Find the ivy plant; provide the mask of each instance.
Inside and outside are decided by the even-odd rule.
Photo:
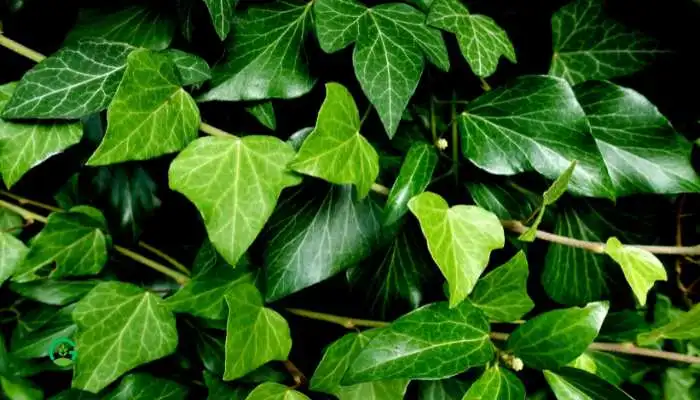
[[[10,400],[162,399],[257,400],[683,399],[700,398],[700,206],[697,150],[700,108],[680,98],[700,89],[693,61],[698,45],[686,35],[700,17],[700,7],[693,0],[644,8],[624,1],[572,0],[538,2],[457,0],[211,0],[79,2],[58,5],[46,0],[2,0],[0,14],[0,393]]]

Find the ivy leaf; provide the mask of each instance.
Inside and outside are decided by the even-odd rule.
[[[323,179],[329,182],[337,184],[354,184],[358,191],[358,195],[360,199],[367,195],[379,172],[379,165],[377,153],[369,142],[359,133],[360,121],[358,110],[352,97],[345,87],[336,83],[327,83],[326,88],[326,98],[319,112],[315,129],[304,141],[299,151],[289,167],[298,172]]]
[[[246,400],[310,400],[307,396],[284,385],[277,383],[267,382],[269,383],[264,383],[256,387],[246,398]]]
[[[445,277],[449,286],[449,307],[454,307],[463,301],[471,292],[488,263],[491,251],[503,247],[505,243],[503,228],[495,215],[476,206],[458,205],[451,208],[443,198],[431,192],[425,192],[409,200],[408,207],[418,219],[427,242],[430,253]]]
[[[543,76],[523,76],[505,87],[490,91],[471,102],[459,119],[459,124],[462,140],[462,150],[465,156],[481,168],[492,174],[511,175],[533,170],[551,179],[556,179],[568,168],[573,160],[579,161],[571,179],[570,191],[575,194],[598,197],[614,197],[614,191],[606,167],[593,139],[590,135],[584,113],[569,85],[562,79]]]
[[[53,155],[61,152],[67,148],[79,142],[82,136],[82,128],[80,123],[50,123],[44,124],[11,122],[0,119],[0,172],[7,188],[11,187],[29,170]],[[0,110],[7,104],[16,88],[16,82],[0,86]]]
[[[638,335],[637,341],[641,344],[653,343],[660,339],[692,339],[700,337],[700,327],[697,322],[700,317],[700,305],[695,305],[690,311],[682,313],[674,318],[666,324],[657,328],[650,332]]]
[[[531,193],[523,193],[511,186],[504,184],[492,182],[467,182],[466,185],[470,195],[477,205],[497,215],[500,219],[509,220],[525,220],[536,210],[538,199]]]
[[[620,265],[627,280],[641,306],[646,304],[647,293],[657,280],[667,281],[667,276],[666,271],[662,263],[653,254],[646,250],[629,246],[623,246],[619,239],[612,237],[607,240],[605,248],[605,252]]]
[[[231,24],[233,20],[233,14],[237,1],[238,0],[204,0],[205,3],[209,11],[213,25],[220,39],[222,40],[226,39],[231,28]]]
[[[470,14],[466,7],[457,0],[439,0],[432,2],[426,23],[436,27],[455,34],[457,38],[461,52],[475,74],[480,77],[487,77],[493,74],[496,70],[500,56],[504,56],[512,62],[516,63],[516,55],[512,45],[505,31],[497,25],[495,21],[487,16]]]
[[[198,101],[207,101],[218,100],[222,101],[263,100],[273,98],[295,98],[303,95],[310,91],[315,82],[310,76],[306,63],[302,54],[302,46],[311,22],[310,12],[313,2],[305,3],[278,1],[273,3],[249,7],[242,14],[237,16],[233,35],[234,39],[229,49],[228,62],[220,67],[215,69],[211,89],[200,97]]]
[[[38,271],[43,267],[55,262],[57,267],[49,275],[53,280],[68,276],[94,275],[99,273],[107,261],[107,249],[111,241],[110,237],[106,233],[106,223],[103,216],[98,210],[88,207],[74,207],[68,212],[52,213],[49,217],[46,225],[38,235],[32,240],[29,251],[21,264],[16,270],[13,280],[21,283],[36,279]]]
[[[526,366],[539,369],[556,368],[564,365],[576,359],[593,342],[599,331],[609,307],[607,302],[594,302],[582,307],[575,307],[546,312],[539,315],[520,326],[511,334],[507,342],[507,349],[512,352],[523,361]]]
[[[585,353],[595,365],[595,374],[603,379],[616,386],[621,384],[633,375],[641,370],[646,368],[647,366],[644,362],[600,351],[588,351]]]
[[[100,400],[97,396],[91,393],[79,390],[73,389],[67,389],[49,398],[49,400]]]
[[[411,198],[424,192],[432,178],[438,159],[434,146],[424,143],[415,143],[409,150],[401,166],[400,172],[393,185],[387,199],[383,214],[383,224],[386,226],[391,226],[400,220],[408,211],[408,203]]]
[[[150,400],[154,399],[161,400],[184,400],[187,395],[187,389],[184,387],[170,380],[157,378],[145,373],[136,373],[125,376],[120,382],[119,386],[104,399],[109,400]]]
[[[264,263],[266,274],[266,301],[274,301],[324,280],[356,264],[370,254],[381,241],[380,209],[370,196],[362,200],[357,200],[350,185],[330,185],[326,187],[310,187],[295,193],[283,202],[267,228],[269,237],[264,252]]]
[[[694,371],[690,369],[669,368],[664,371],[663,382],[663,399],[692,400],[697,397],[697,388],[694,388],[697,380]]]
[[[0,388],[3,394],[10,400],[43,400],[44,398],[43,390],[35,386],[31,381],[15,377],[0,376]]]
[[[207,400],[244,400],[251,390],[247,387],[232,387],[223,382],[216,376],[204,370],[204,381],[208,391]]]
[[[552,389],[558,399],[562,400],[575,398],[585,400],[631,399],[631,397],[619,388],[609,383],[593,374],[575,368],[565,367],[554,372],[545,370],[544,375],[549,385]]]
[[[428,381],[419,381],[419,400],[461,400],[463,396],[467,391],[471,383],[454,378],[449,379]]]
[[[200,122],[199,111],[195,102],[181,86],[176,68],[168,56],[143,49],[132,51],[128,58],[126,72],[112,102],[109,106],[107,116],[108,125],[104,139],[98,148],[88,161],[88,165],[103,165],[135,160],[145,160],[180,150],[197,137]]]
[[[299,181],[288,173],[285,167],[294,155],[293,149],[279,139],[268,136],[248,136],[243,138],[227,137],[208,137],[197,139],[178,155],[170,165],[169,176],[170,188],[181,193],[194,203],[204,220],[211,242],[229,264],[234,266],[260,232],[273,210],[282,189]],[[252,192],[256,194],[255,202],[251,202],[249,197]]]
[[[255,104],[249,107],[246,107],[246,111],[257,119],[261,124],[269,129],[274,131],[276,128],[276,122],[274,110],[272,102],[268,101],[269,102],[264,102]]]
[[[96,393],[114,381],[120,376],[131,369],[148,362],[167,356],[175,351],[178,341],[175,318],[168,308],[159,297],[130,284],[118,282],[102,282],[78,303],[72,315],[75,322],[78,326],[78,333],[76,342],[79,352],[74,369],[72,387],[90,392]]]
[[[474,382],[461,400],[477,400],[481,399],[488,400],[496,400],[523,399],[525,396],[525,389],[519,378],[510,371],[495,365],[486,369],[479,379]]]
[[[170,49],[166,53],[176,68],[180,78],[179,82],[181,86],[197,85],[211,79],[211,71],[207,62],[198,56],[176,49]]]
[[[22,77],[11,98],[2,111],[0,116],[5,119],[18,118],[50,118],[75,119],[104,110],[110,102],[119,85],[126,67],[127,56],[134,48],[128,44],[110,42],[102,39],[90,38],[84,39],[74,45],[63,48],[34,67]]]
[[[400,379],[440,379],[453,376],[471,367],[485,364],[493,358],[494,351],[489,338],[489,324],[482,312],[468,302],[463,302],[455,307],[449,307],[445,301],[424,306],[396,320],[388,327],[381,330],[357,356],[344,376],[342,383],[346,385],[379,380]]]
[[[11,282],[9,288],[14,292],[22,296],[36,301],[41,303],[53,305],[67,305],[80,299],[97,285],[100,282],[95,280],[71,281],[62,281],[51,279],[44,279],[23,283]]]
[[[14,236],[18,236],[22,232],[25,222],[23,218],[18,214],[12,211],[2,208],[4,209],[0,209],[0,230],[4,233],[10,234]],[[1,94],[1,88],[0,91]]]
[[[652,103],[635,91],[609,82],[587,82],[574,88],[578,100],[585,112],[594,138],[605,162],[617,195],[622,196],[641,193],[671,194],[700,191],[700,178],[691,164],[692,143],[676,133],[669,122]]]
[[[24,243],[9,233],[0,231],[0,285],[2,285],[8,278],[14,274],[16,270],[21,264],[28,251],[28,250]]]
[[[13,334],[11,345],[11,354],[20,359],[41,358],[47,356],[47,351],[54,340],[67,337],[72,337],[78,328],[73,321],[71,314],[76,305],[70,305],[62,308],[55,313],[53,317],[39,328],[33,331],[21,335],[17,334]]]
[[[141,47],[156,50],[163,50],[169,46],[174,36],[175,26],[174,22],[165,14],[156,9],[139,6],[133,6],[106,15],[103,11],[91,9],[87,10],[81,9],[76,25],[69,33],[63,46],[74,44],[85,38],[100,38],[109,41],[127,43],[137,47]]]
[[[264,307],[262,296],[254,285],[247,283],[240,283],[226,297],[229,310],[227,326],[226,345],[226,360],[224,376],[224,380],[233,380],[241,377],[272,360],[286,360],[291,349],[292,342],[288,325],[284,318],[274,311]]]
[[[601,80],[629,74],[639,70],[661,52],[654,40],[630,29],[607,17],[604,12],[602,0],[578,0],[563,7],[552,16],[553,56],[549,74],[561,77],[573,84],[595,79]]]
[[[506,263],[495,269],[479,280],[469,298],[471,303],[482,310],[488,317],[496,321],[507,322],[519,319],[533,308],[534,304],[527,293],[527,281],[529,272],[527,260],[524,252],[520,251]]]
[[[355,41],[359,35],[359,24],[360,20],[365,14],[368,8],[354,0],[316,0],[314,6],[314,10],[316,35],[318,39],[321,49],[327,53],[333,53],[346,47]]]

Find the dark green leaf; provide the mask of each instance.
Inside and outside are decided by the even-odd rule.
[[[286,386],[276,383],[263,383],[255,388],[246,398],[246,400],[310,400],[307,396]]]
[[[204,0],[205,4],[206,4],[210,14],[212,22],[217,33],[221,40],[223,40],[228,36],[233,20],[233,15],[237,0]]]
[[[605,252],[620,265],[627,280],[632,290],[640,304],[644,306],[646,303],[647,294],[657,280],[667,281],[667,274],[665,268],[659,259],[650,252],[646,250],[630,246],[624,246],[616,237],[612,237],[607,240],[605,247]]]
[[[593,374],[575,368],[565,367],[554,372],[545,370],[544,374],[547,381],[558,399],[563,400],[577,399],[584,400],[616,400],[633,399],[620,389]]]
[[[204,379],[208,392],[207,400],[244,400],[251,390],[246,387],[232,387],[223,382],[217,377],[207,371],[204,371]]]
[[[19,359],[38,358],[47,357],[51,343],[55,340],[61,338],[72,338],[77,329],[72,319],[71,314],[76,305],[69,305],[57,311],[55,315],[38,329],[27,333],[21,336],[13,334],[11,345],[11,354]]]
[[[515,399],[519,400],[525,398],[525,389],[519,378],[510,371],[495,365],[486,370],[480,378],[473,383],[462,399],[463,400],[506,400]]]
[[[24,243],[9,233],[0,231],[0,285],[2,285],[9,277],[13,275],[21,264],[28,251],[28,250]]]
[[[19,378],[13,378],[2,376],[0,376],[0,389],[2,389],[2,393],[6,396],[8,400],[43,400],[44,396],[43,391],[37,387],[30,381]]]
[[[635,373],[649,367],[649,365],[641,359],[633,359],[622,356],[600,351],[588,351],[585,353],[591,358],[595,365],[595,374],[614,385],[620,385]]]
[[[272,130],[276,130],[276,120],[273,106],[272,102],[266,102],[258,103],[248,107],[246,107],[246,111],[256,118],[262,125]]]
[[[175,66],[179,74],[180,79],[179,82],[181,86],[197,85],[211,79],[211,71],[207,62],[203,59],[195,55],[176,49],[171,49],[166,53]]]
[[[51,400],[98,400],[99,398],[95,395],[91,393],[75,389],[69,389],[61,392],[48,399]]]
[[[332,53],[340,50],[355,42],[359,34],[359,22],[367,11],[366,7],[354,0],[316,0],[314,3],[314,15],[316,19],[315,27],[318,40],[321,47],[326,53]]]
[[[454,378],[453,378],[436,381],[419,381],[419,400],[461,400],[463,396],[467,391],[471,383]]]
[[[61,281],[50,279],[44,279],[35,281],[23,283],[12,282],[9,287],[13,291],[24,297],[43,303],[53,305],[65,305],[77,301],[95,287],[100,282],[95,280],[81,281]]]
[[[137,373],[125,376],[121,381],[118,387],[104,399],[109,400],[185,400],[187,393],[186,388],[172,381],[154,377],[145,373]]]
[[[535,211],[539,200],[535,198],[533,193],[522,193],[517,189],[508,185],[496,183],[467,182],[466,185],[472,198],[477,205],[497,215],[500,219],[511,220],[525,220]]]

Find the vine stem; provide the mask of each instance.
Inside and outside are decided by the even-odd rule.
[[[15,41],[3,35],[0,30],[0,45],[8,49],[29,59],[38,63],[44,60],[46,56]]]
[[[637,356],[669,360],[693,364],[700,364],[700,357],[692,356],[666,351],[643,348],[638,347],[630,343],[620,343],[594,342],[587,348],[591,350],[627,354]],[[367,320],[329,314],[308,310],[292,308],[288,308],[287,311],[293,314],[307,318],[314,319],[337,324],[349,329],[355,329],[360,327],[379,328],[389,326],[390,323],[385,321]],[[509,334],[500,332],[491,332],[489,335],[492,340],[504,341],[509,338]]]

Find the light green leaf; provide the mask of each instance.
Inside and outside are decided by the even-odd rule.
[[[28,250],[24,243],[9,233],[0,231],[0,285],[2,285],[8,278],[14,274],[16,270],[21,264]]]
[[[485,364],[493,358],[494,350],[489,338],[489,324],[482,312],[468,302],[464,302],[451,309],[445,301],[424,306],[396,320],[388,327],[381,330],[357,356],[344,376],[342,383],[346,385],[372,381],[394,379],[440,379],[453,376],[471,367]]]
[[[470,14],[466,7],[457,0],[438,0],[432,2],[428,16],[427,23],[434,26],[455,34],[459,44],[461,52],[475,74],[481,77],[487,77],[493,74],[496,70],[500,56],[504,56],[512,62],[516,63],[516,56],[512,45],[505,31],[497,25],[493,19],[483,15]]]
[[[11,354],[19,359],[42,358],[48,356],[48,350],[53,341],[60,338],[71,338],[77,330],[77,326],[73,322],[71,314],[76,305],[68,305],[55,312],[54,316],[39,328],[31,332],[27,332],[23,335],[13,334],[11,345]]]
[[[600,351],[588,351],[585,353],[595,365],[595,374],[614,385],[620,385],[636,373],[648,367],[647,363],[640,359],[635,359]]]
[[[451,208],[443,198],[431,192],[425,192],[409,200],[408,207],[418,219],[432,256],[448,282],[450,307],[454,307],[463,301],[471,292],[481,274],[487,266],[491,251],[503,247],[505,243],[503,228],[495,215],[481,208],[474,206],[458,205]]]
[[[697,323],[700,318],[700,304],[693,307],[690,311],[685,312],[674,318],[670,322],[647,333],[640,334],[637,339],[641,344],[652,343],[660,339],[692,339],[700,337],[700,324]]]
[[[399,221],[408,210],[408,203],[411,198],[422,193],[426,189],[432,178],[438,160],[438,156],[434,146],[426,143],[415,143],[411,147],[405,157],[398,175],[390,191],[383,213],[383,225],[390,226]]]
[[[264,265],[266,273],[266,301],[274,301],[324,280],[356,264],[370,254],[375,247],[381,245],[380,209],[370,196],[362,200],[357,200],[350,185],[338,185],[318,186],[314,185],[298,191],[280,204],[267,229],[268,240],[264,252]]]
[[[690,369],[669,368],[664,371],[663,380],[664,399],[683,400],[692,400],[697,398],[692,392],[697,380],[696,374]]]
[[[595,79],[601,80],[629,74],[638,71],[661,52],[654,40],[630,29],[606,16],[604,12],[602,0],[576,0],[563,7],[552,16],[552,28],[553,56],[549,74],[561,77],[573,84]]]
[[[234,39],[229,49],[228,62],[220,67],[215,69],[211,89],[200,97],[198,101],[207,101],[218,100],[222,101],[263,100],[273,98],[295,98],[303,95],[310,91],[315,82],[310,76],[306,63],[302,54],[302,45],[311,24],[311,7],[313,2],[304,3],[281,1],[268,4],[263,4],[249,7],[237,17],[233,30]]]
[[[178,71],[180,79],[179,82],[181,86],[193,85],[197,85],[211,79],[211,71],[207,62],[198,56],[176,49],[169,49],[166,53]]]
[[[617,387],[594,375],[578,369],[569,367],[564,367],[553,372],[547,370],[543,371],[547,382],[556,396],[557,400],[569,400],[573,399],[582,400],[609,400],[613,399],[618,400],[631,399],[633,398]]]
[[[56,268],[50,272],[49,276],[54,279],[58,279],[68,276],[94,275],[100,272],[108,259],[107,252],[111,239],[106,233],[106,222],[98,210],[91,208],[81,208],[77,207],[68,212],[58,212],[50,214],[46,225],[38,235],[31,242],[29,251],[21,264],[15,272],[13,280],[21,283],[36,279],[40,269],[55,262]]]
[[[0,388],[2,392],[7,398],[9,400],[44,400],[44,395],[42,390],[34,385],[31,381],[19,378],[0,376]]]
[[[173,381],[165,379],[157,378],[145,373],[136,373],[125,376],[120,382],[119,386],[110,393],[105,399],[108,400],[184,400],[187,395],[187,389]]]
[[[241,377],[272,360],[286,360],[291,349],[292,342],[288,325],[284,318],[274,311],[264,307],[262,296],[254,285],[247,283],[241,283],[225,296],[229,310],[226,339],[226,355],[224,380],[233,380]]]
[[[84,38],[100,38],[109,41],[127,43],[137,47],[141,47],[156,50],[161,50],[167,48],[173,39],[175,28],[174,21],[165,13],[153,8],[138,6],[133,6],[110,13],[106,13],[99,9],[81,9],[76,25],[69,33],[63,46],[74,44]]]
[[[527,281],[529,273],[527,259],[524,252],[520,251],[506,263],[492,271],[478,281],[473,291],[469,297],[469,301],[474,305],[479,308],[490,318],[497,321],[508,322],[519,319],[533,308],[534,304],[527,293]]]
[[[8,188],[14,185],[29,170],[54,155],[79,142],[82,135],[82,128],[80,123],[48,123],[44,124],[36,123],[12,122],[0,119],[0,172],[5,183]],[[7,104],[16,88],[16,83],[11,83],[0,86],[0,110]]]
[[[246,111],[253,116],[264,126],[274,131],[276,128],[276,122],[274,110],[272,102],[268,101],[269,102],[264,102],[255,104],[249,107],[246,107]]]
[[[180,85],[180,81],[176,68],[168,56],[143,49],[132,51],[128,58],[126,71],[107,113],[107,130],[103,141],[88,161],[88,165],[104,165],[127,161],[150,159],[180,150],[197,137],[200,120],[197,105],[187,92]]]
[[[72,387],[96,393],[114,381],[124,373],[140,365],[166,356],[174,352],[178,343],[178,338],[174,316],[159,297],[130,284],[118,282],[104,282],[97,286],[78,303],[73,313],[73,318],[78,327],[76,342],[79,353],[74,369]]]
[[[217,250],[229,264],[234,266],[260,232],[273,210],[282,189],[299,181],[284,168],[294,155],[293,149],[279,139],[268,136],[248,136],[243,138],[225,137],[208,137],[197,139],[178,155],[170,165],[169,182],[170,188],[181,193],[194,203],[204,220],[211,241]],[[251,193],[255,193],[255,201],[251,201]]]
[[[355,41],[359,34],[359,22],[368,9],[363,5],[354,0],[316,0],[314,4],[314,12],[316,33],[321,49],[327,53],[333,53],[346,47]]]
[[[626,279],[640,304],[645,305],[648,292],[657,280],[666,281],[667,277],[666,271],[662,263],[650,252],[646,250],[630,246],[624,246],[616,237],[612,237],[607,240],[605,248],[605,252],[621,266]]]
[[[44,279],[23,283],[11,282],[9,288],[14,292],[22,296],[36,301],[41,303],[53,305],[65,305],[77,301],[95,287],[100,282],[95,280],[69,281],[62,281],[51,279]]]
[[[213,25],[220,39],[222,40],[226,39],[231,28],[231,25],[233,21],[233,15],[237,0],[204,0],[205,3],[209,11]]]
[[[18,236],[22,232],[25,222],[23,218],[18,214],[12,211],[2,208],[0,211],[0,229],[5,233],[10,234],[14,236]],[[2,93],[2,90],[0,86],[0,93]]]
[[[526,367],[541,369],[556,368],[567,364],[577,358],[593,342],[599,331],[609,307],[607,302],[593,302],[584,307],[575,307],[551,311],[543,313],[521,325],[510,335],[506,347],[524,362]]]
[[[310,400],[307,396],[284,385],[276,383],[271,383],[264,383],[256,387],[246,398],[246,400]]]
[[[336,83],[327,83],[326,88],[326,98],[319,112],[315,129],[304,141],[301,148],[289,167],[298,172],[323,179],[336,184],[354,184],[357,189],[359,199],[363,198],[367,195],[379,172],[379,165],[377,153],[372,146],[360,133],[360,117],[353,98],[346,88]]]
[[[467,391],[470,385],[470,382],[459,380],[455,378],[450,378],[450,379],[427,381],[419,381],[419,400],[461,400],[463,396]]]
[[[594,138],[605,162],[617,195],[622,196],[641,193],[673,194],[700,191],[700,178],[691,164],[692,143],[677,133],[668,121],[651,102],[635,91],[609,82],[595,81],[577,85],[574,89],[577,98],[585,112]]]
[[[492,174],[511,175],[534,170],[548,178],[555,179],[565,172],[573,160],[577,160],[578,164],[571,177],[570,191],[575,194],[598,197],[614,197],[614,191],[604,162],[589,131],[585,115],[570,86],[562,79],[544,76],[525,76],[504,87],[492,90],[472,101],[459,119],[459,124],[462,140],[462,150],[465,156],[481,168]]]
[[[462,399],[463,400],[506,400],[515,399],[520,400],[525,398],[525,389],[519,378],[510,371],[495,365],[488,368],[477,381],[473,383]]]
[[[82,40],[77,44],[63,48],[34,67],[23,76],[11,98],[2,111],[0,116],[5,119],[16,118],[50,118],[75,119],[104,110],[110,102],[119,85],[126,67],[126,60],[129,53],[134,49],[131,45],[90,38]]]

